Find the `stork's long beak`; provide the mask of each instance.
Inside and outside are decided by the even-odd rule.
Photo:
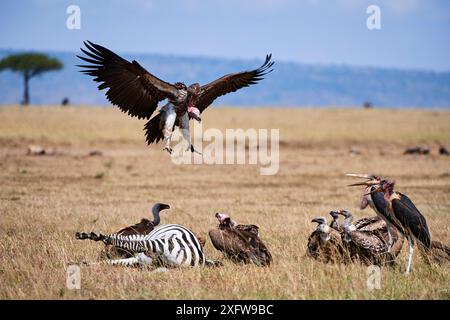
[[[355,183],[348,185],[349,186],[372,186],[377,185],[381,182],[380,181],[379,179],[374,179],[374,175],[368,174],[348,173],[344,174],[347,176],[353,177],[357,177],[360,178],[367,179],[367,181]]]
[[[345,175],[347,176],[356,177],[368,179],[371,179],[372,177],[373,176],[369,174],[365,174],[351,173],[346,173]]]
[[[362,182],[351,184],[347,185],[349,186],[371,186],[378,185],[380,182],[376,180],[371,180],[369,181]]]

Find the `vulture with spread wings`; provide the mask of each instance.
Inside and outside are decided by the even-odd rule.
[[[77,56],[89,64],[77,66],[83,68],[81,72],[94,77],[94,81],[99,82],[98,90],[107,89],[106,96],[111,103],[118,106],[120,110],[133,117],[143,118],[150,120],[145,124],[146,140],[149,145],[164,140],[165,144],[164,149],[171,153],[172,149],[170,144],[173,131],[176,126],[180,128],[183,137],[187,142],[191,151],[195,151],[190,141],[189,120],[194,119],[201,122],[200,115],[216,98],[254,84],[263,79],[263,76],[272,71],[273,62],[270,54],[266,56],[265,62],[258,69],[236,73],[226,75],[208,84],[202,86],[196,82],[188,87],[184,83],[178,82],[173,84],[166,82],[151,74],[136,61],[129,62],[103,46],[88,41],[84,43],[87,49],[80,49],[87,56]],[[166,99],[169,100],[152,119],[151,117],[158,107],[158,103]]]

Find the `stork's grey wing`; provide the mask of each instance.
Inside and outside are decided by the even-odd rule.
[[[178,91],[174,86],[158,78],[151,74],[136,61],[129,62],[108,49],[97,44],[88,41],[84,43],[88,50],[81,48],[81,51],[88,57],[78,56],[77,57],[88,63],[88,65],[77,65],[82,68],[81,72],[94,77],[93,80],[100,83],[98,90],[107,89],[106,97],[112,104],[116,105],[123,111],[134,117],[149,119],[157,107],[159,101],[169,98],[176,98]]]
[[[258,69],[236,73],[226,75],[208,84],[201,87],[201,92],[195,104],[198,109],[202,112],[217,98],[223,95],[236,91],[240,89],[255,84],[264,78],[262,77],[273,70],[271,68],[274,63],[271,59],[271,54],[268,54],[265,61]]]

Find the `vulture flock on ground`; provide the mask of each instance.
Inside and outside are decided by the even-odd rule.
[[[315,217],[312,222],[318,224],[307,240],[306,255],[323,263],[340,263],[344,264],[359,263],[367,265],[394,266],[406,239],[410,249],[405,273],[410,273],[413,250],[416,243],[427,264],[436,263],[440,264],[450,262],[450,248],[440,242],[431,240],[425,217],[419,211],[407,196],[392,190],[395,182],[373,175],[350,174],[354,176],[365,178],[365,182],[353,184],[350,186],[364,186],[361,202],[361,210],[369,206],[375,211],[376,216],[365,217],[355,221],[352,213],[344,209],[330,212],[330,223],[325,216]],[[137,224],[127,227],[109,235],[77,232],[76,238],[81,240],[86,239],[105,242],[105,247],[102,253],[103,262],[115,265],[158,267],[174,267],[203,265],[216,267],[224,265],[221,261],[204,258],[205,238],[180,225],[168,225],[158,226],[160,222],[160,211],[171,208],[168,204],[157,203],[152,208],[153,220],[143,219]],[[272,265],[272,255],[259,235],[259,227],[252,224],[239,224],[223,213],[216,213],[217,227],[207,232],[214,248],[223,253],[224,259],[240,264],[253,264],[257,266],[266,267]]]

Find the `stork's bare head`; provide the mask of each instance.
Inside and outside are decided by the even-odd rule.
[[[371,193],[380,191],[384,193],[385,194],[392,194],[396,182],[392,179],[384,179],[386,180],[381,180],[381,181],[375,188]]]

